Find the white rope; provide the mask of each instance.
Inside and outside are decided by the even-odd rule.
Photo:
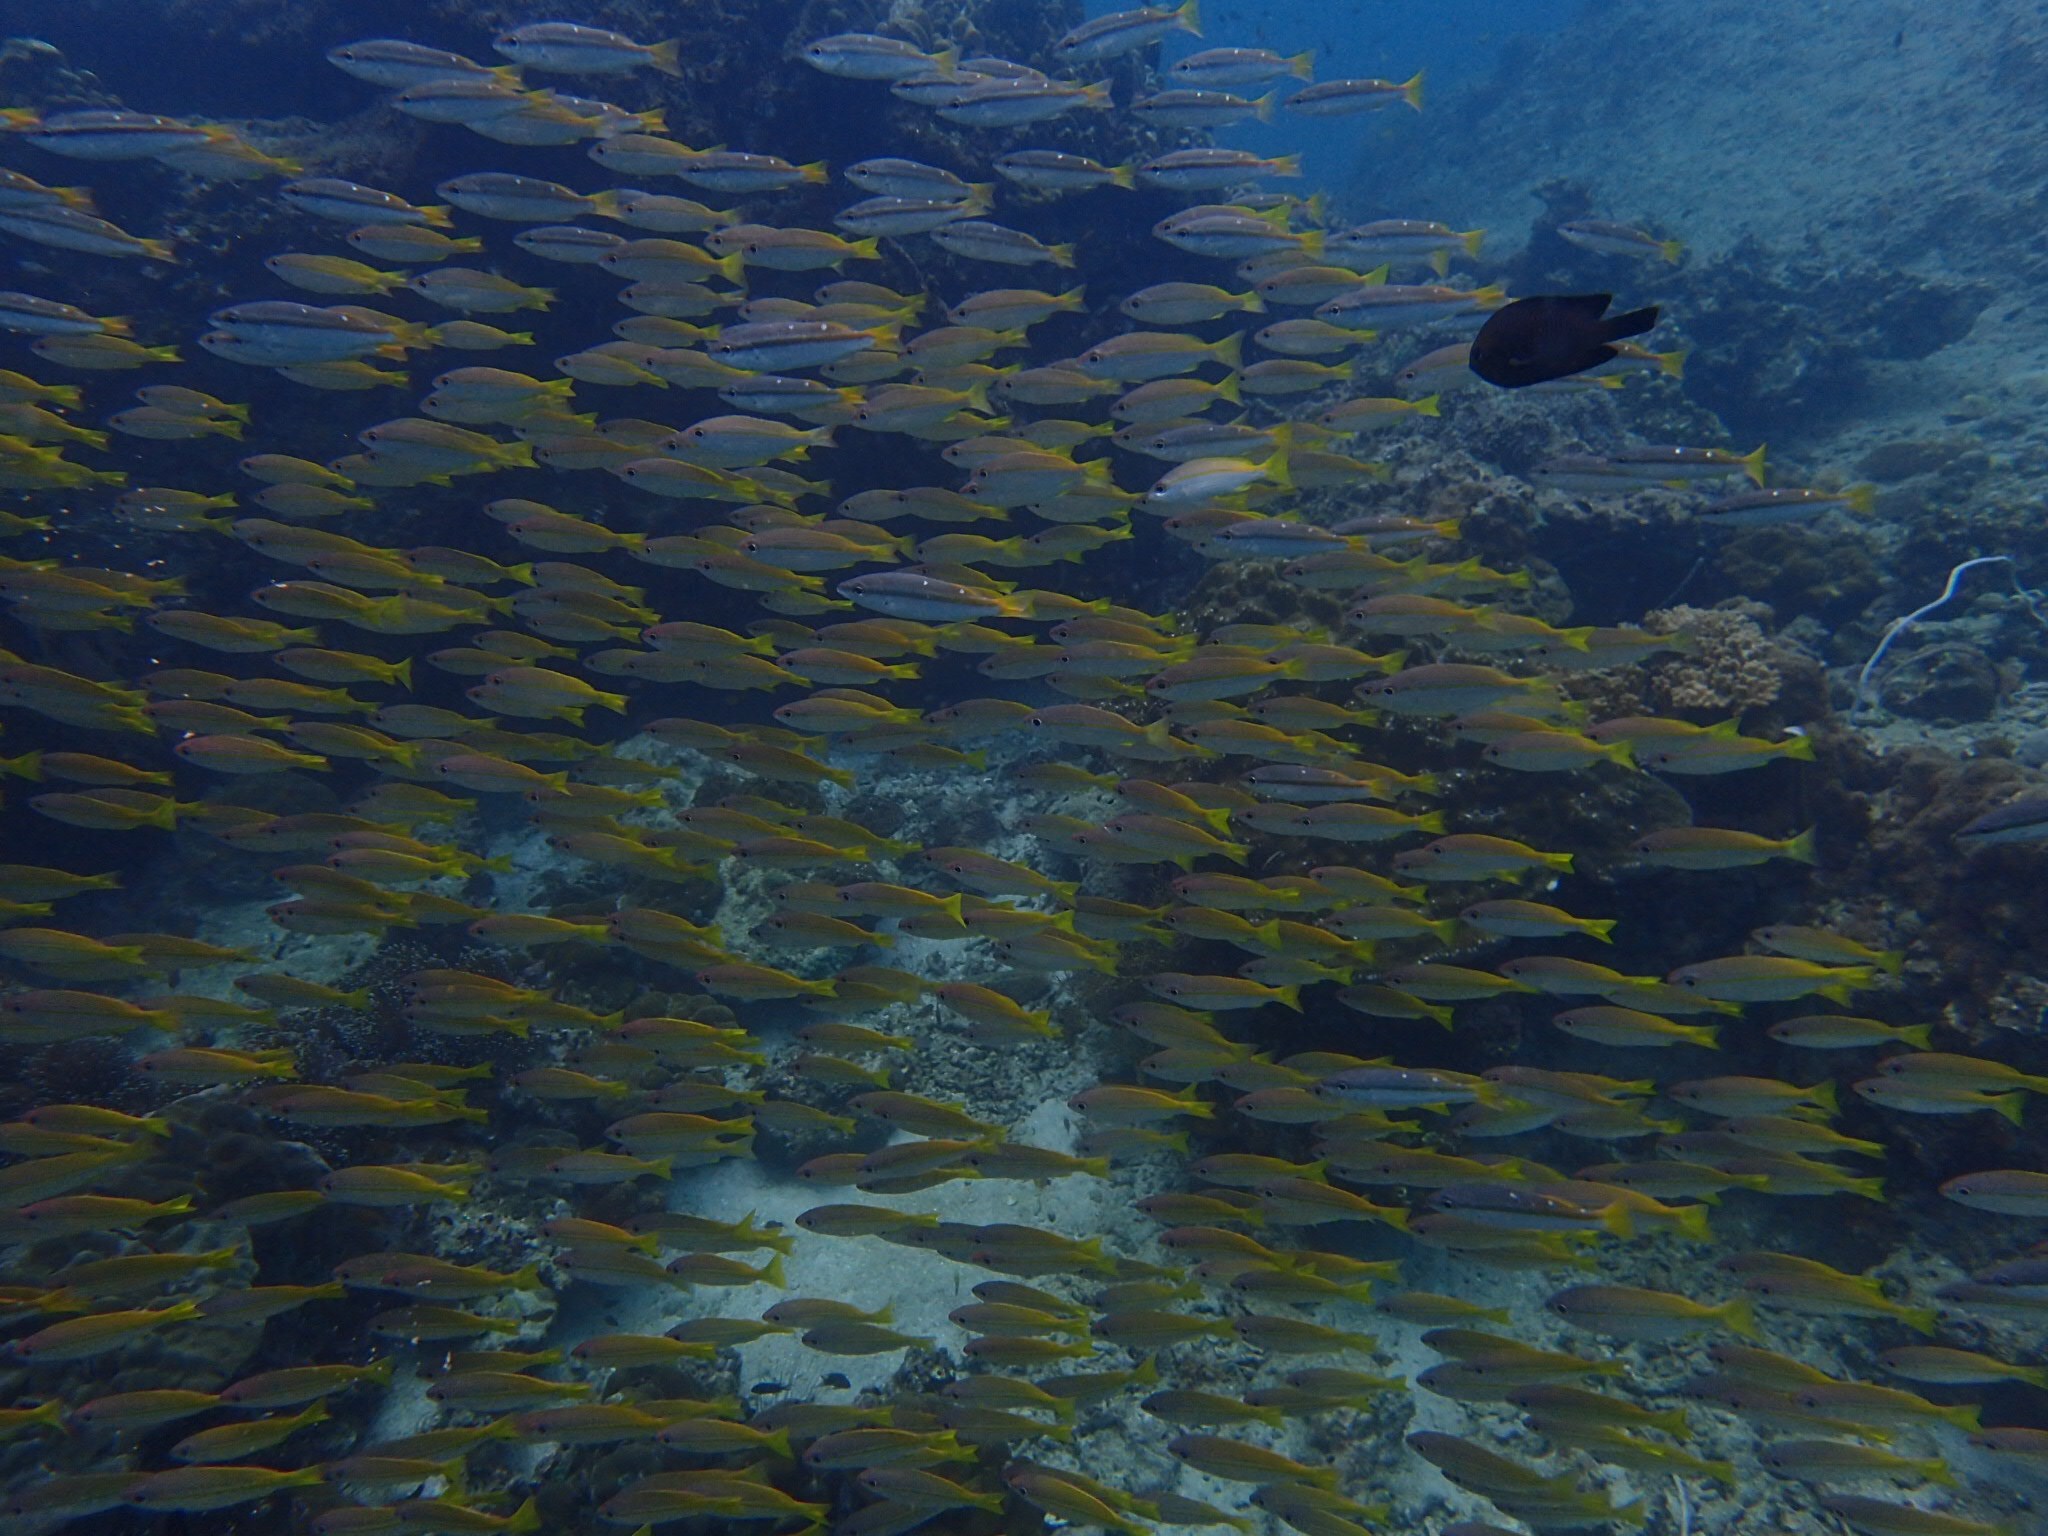
[[[1873,675],[1894,642],[1917,622],[1945,604],[1956,595],[1964,574],[1975,568],[1996,564],[2017,567],[2013,557],[2000,555],[1974,558],[1958,564],[1952,569],[1940,594],[1932,601],[1894,621],[1887,629],[1858,675],[1854,699],[1849,712],[1852,721],[1875,701],[1869,694]],[[2015,569],[2009,573],[2015,591],[2037,621],[2048,627],[2048,616],[2044,616],[2038,601],[2043,595],[2021,585]]]

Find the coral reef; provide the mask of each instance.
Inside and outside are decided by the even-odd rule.
[[[1720,258],[1688,268],[1670,283],[1674,303],[1686,312],[1686,334],[1698,342],[1687,360],[1688,394],[1718,415],[1738,438],[1768,435],[1794,420],[1809,439],[1854,423],[1869,409],[1880,366],[1923,360],[1967,336],[1995,297],[1990,285],[1937,278],[1865,263],[1845,269],[1825,256],[1779,258],[1751,237]]]
[[[1459,255],[1515,290],[1601,284],[1668,305],[1676,366],[1619,390],[1451,393],[1356,448],[1385,474],[1291,498],[1287,464],[1227,466],[1251,487],[1188,514],[1357,562],[1326,584],[1281,560],[1221,558],[1162,529],[1144,487],[1170,503],[1162,466],[1109,451],[1105,399],[990,404],[977,387],[1123,333],[1120,296],[1190,274],[1241,285],[1247,273],[1163,253],[1153,222],[1192,199],[1108,186],[1060,201],[1003,184],[998,208],[1047,242],[1078,241],[1088,297],[1040,325],[997,332],[930,432],[808,431],[741,417],[816,484],[769,458],[658,504],[641,488],[522,453],[534,439],[614,463],[733,402],[642,367],[638,387],[527,380],[577,416],[490,420],[488,473],[554,499],[536,537],[469,482],[381,489],[344,518],[290,533],[290,579],[228,519],[134,531],[93,500],[50,494],[53,524],[6,527],[108,585],[104,631],[73,633],[77,579],[35,559],[7,562],[0,704],[28,779],[71,742],[82,709],[118,761],[86,772],[163,770],[160,810],[96,801],[97,824],[57,817],[46,785],[0,806],[25,859],[118,871],[124,884],[65,895],[62,929],[3,891],[0,1471],[25,1522],[52,1471],[118,1474],[90,1530],[139,1530],[173,1440],[66,1422],[45,1405],[320,1363],[345,1383],[278,1464],[299,1469],[294,1514],[280,1503],[234,1523],[447,1533],[798,1523],[863,1535],[1248,1523],[1263,1510],[1310,1536],[1498,1517],[1560,1530],[1614,1524],[1682,1473],[1658,1536],[1805,1530],[1823,1518],[1805,1480],[1766,1474],[1801,1405],[1698,1382],[1756,1335],[1803,1388],[1828,1370],[1942,1501],[1986,1520],[2013,1516],[2018,1495],[1954,1446],[1955,1383],[1913,1407],[1883,1347],[1933,1334],[1993,1352],[1991,1380],[1965,1386],[2008,1428],[2040,1420],[2035,1330],[1937,1290],[2012,1252],[2012,1230],[1933,1193],[1973,1169],[2037,1168],[2041,1132],[2022,1110],[2048,1064],[2039,850],[1962,850],[1970,819],[2038,789],[2048,641],[2031,589],[1984,595],[1886,662],[1882,693],[1898,735],[1846,720],[1847,673],[1962,551],[2040,548],[2029,481],[2048,464],[2042,414],[2007,372],[1968,399],[1938,381],[1967,369],[2009,276],[1972,238],[1990,208],[1976,184],[1887,205],[1822,241],[1807,225],[1862,208],[1826,180],[1817,112],[1867,172],[1877,140],[1926,123],[1944,94],[1905,51],[1935,37],[1982,65],[1986,37],[1884,0],[1714,76],[1772,21],[1730,1],[1607,0],[1554,41],[1521,51],[1507,83],[1580,79],[1587,37],[1630,28],[1656,56],[1577,89],[1469,92],[1412,162],[1373,168],[1383,211],[1508,213],[1480,254]],[[327,44],[377,29],[489,54],[490,38],[530,17],[495,0],[24,4],[22,21],[82,57],[126,27],[105,76],[33,51],[0,73],[23,104],[279,114],[250,131],[264,147],[423,198],[443,177],[512,163],[583,188],[598,180],[573,146],[528,154],[369,108],[317,60]],[[647,69],[603,82],[637,110],[661,109],[676,140],[829,161],[905,154],[982,182],[1017,131],[973,132],[802,62],[791,42],[850,29],[1050,64],[1078,1],[613,0],[580,19],[681,39],[680,81]],[[95,175],[104,206],[177,235],[186,263],[32,273],[181,344],[228,301],[269,292],[264,256],[310,243],[308,224],[261,188],[201,184],[143,165]],[[182,484],[247,488],[235,466],[258,448],[350,452],[349,432],[413,406],[444,356],[365,403],[198,356],[184,378],[254,402],[251,441],[114,445],[105,461]],[[1113,542],[1077,569],[1032,545],[1060,500],[947,494],[931,521],[984,524],[995,575],[915,547],[982,533],[860,515],[854,494],[986,472],[1122,486]],[[893,284],[836,337],[869,362],[976,291],[1065,281],[974,261],[915,238],[861,251],[833,275]],[[2020,178],[2036,161],[2048,34],[2006,0],[1969,0],[2010,50],[1949,133],[1973,132]],[[355,693],[289,693],[277,716],[143,713],[278,678],[251,592],[312,602]],[[24,1339],[112,1305],[66,1287],[100,1259],[164,1260],[165,1332],[77,1361],[32,1361]],[[1596,1436],[1503,1398],[1488,1349],[1558,1348],[1533,1379],[1614,1375],[1670,1441]],[[1884,484],[1865,523],[1841,510],[1732,536],[1694,515],[1767,434],[1773,485]],[[1114,106],[1028,130],[1116,166],[1199,136],[1123,110],[1159,79],[1145,58],[1105,64]],[[761,369],[716,370],[742,319],[804,317],[821,277],[752,260],[689,364],[745,397]],[[1666,443],[1703,481],[1647,479],[1617,497],[1535,489],[1546,458]],[[84,1155],[94,1198],[164,1204],[48,1237],[24,1187]],[[1571,216],[1634,217],[1695,247],[1677,264],[1592,255],[1551,227]],[[733,214],[828,240],[847,191],[812,170]],[[508,367],[614,334],[601,286],[561,295]],[[463,1390],[586,1399],[595,1428],[501,1418]],[[1793,1310],[1743,1265],[1843,1268],[1824,1305]],[[1677,634],[1683,649],[1598,667],[1593,625]],[[1310,248],[1310,209],[1228,216],[1251,242]],[[1663,1312],[1572,1312],[1579,1281],[1654,1289]],[[1406,342],[1373,342],[1343,394],[1389,389]],[[1815,145],[1772,182],[1701,156]],[[1826,1053],[1775,1034],[1798,1013],[1869,1035]],[[384,1485],[345,1461],[433,1427]],[[1250,402],[1244,420],[1308,420],[1341,395]],[[1327,529],[1364,513],[1436,527],[1334,542]],[[516,274],[509,220],[456,224]],[[251,1286],[313,1287],[270,1320],[245,1317]],[[1841,49],[1842,75],[1790,75],[1818,35]],[[882,389],[819,390],[823,422],[876,403]],[[596,625],[562,634],[523,606],[538,592]],[[1848,111],[1872,80],[1897,84],[1895,118]],[[419,731],[377,739],[386,708],[440,709]],[[1886,1102],[1916,1060],[1939,1064],[1921,1102]],[[202,654],[163,615],[234,625]],[[233,63],[162,81],[153,53]],[[224,1529],[209,1507],[161,1517],[165,1529]],[[1539,160],[1540,225],[1511,252]],[[1888,145],[1887,173],[1953,146]],[[814,1449],[840,1428],[868,1441],[850,1460]],[[325,725],[332,759],[286,751]]]
[[[1674,633],[1685,642],[1680,655],[1659,657],[1646,665],[1646,697],[1662,711],[1703,712],[1724,716],[1762,708],[1777,700],[1784,684],[1776,652],[1757,620],[1770,617],[1770,610],[1759,604],[1737,603],[1706,610],[1683,605],[1646,612],[1642,623],[1651,633]]]

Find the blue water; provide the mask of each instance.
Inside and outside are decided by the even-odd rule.
[[[1584,0],[1450,0],[1426,6],[1403,5],[1384,0],[1345,0],[1315,5],[1301,0],[1204,0],[1201,10],[1205,35],[1239,46],[1265,46],[1290,54],[1312,46],[1316,52],[1317,77],[1370,76],[1405,79],[1420,68],[1436,85],[1486,75],[1511,40],[1557,30],[1581,10]],[[1090,14],[1116,8],[1091,0]]]
[[[1515,46],[1566,26],[1582,9],[1586,0],[1452,0],[1426,7],[1358,0],[1313,5],[1305,0],[1202,0],[1202,38],[1174,33],[1161,51],[1160,66],[1209,46],[1267,47],[1285,55],[1314,50],[1314,79],[1371,78],[1405,81],[1420,71],[1425,77],[1425,114],[1439,107],[1446,89],[1489,77]],[[1423,153],[1449,126],[1439,117],[1428,121],[1398,104],[1371,115],[1318,121],[1317,132],[1303,134],[1300,121],[1252,122],[1219,132],[1218,141],[1270,154],[1301,152],[1306,180],[1325,187],[1343,214],[1359,217],[1400,216],[1459,218],[1456,209],[1417,210],[1382,206],[1373,199],[1374,165],[1381,157]],[[1090,16],[1118,10],[1119,4],[1088,0]]]

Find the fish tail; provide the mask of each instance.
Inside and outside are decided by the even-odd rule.
[[[1818,857],[1815,848],[1815,828],[1808,828],[1788,841],[1784,846],[1783,853],[1785,857],[1808,864],[1818,864]]]
[[[1403,98],[1414,110],[1421,111],[1423,106],[1424,71],[1418,70],[1410,79],[1402,83],[1401,92]]]
[[[2025,1092],[2017,1091],[1992,1096],[1987,1102],[1987,1106],[1995,1110],[2017,1127],[2023,1126],[2023,1108],[2025,1100]]]
[[[1678,1208],[1680,1213],[1676,1219],[1678,1230],[1687,1237],[1702,1243],[1710,1242],[1712,1237],[1708,1220],[1708,1208],[1704,1205],[1691,1205]]]
[[[1932,1307],[1923,1308],[1903,1307],[1895,1314],[1899,1320],[1923,1335],[1932,1336],[1939,1330],[1939,1311]]]
[[[422,217],[424,223],[435,228],[447,228],[452,226],[452,217],[449,207],[441,205],[422,206],[416,210]]]
[[[1933,1025],[1906,1026],[1898,1031],[1898,1038],[1905,1043],[1922,1050],[1930,1048]]]
[[[1660,312],[1658,306],[1646,306],[1602,321],[1599,328],[1599,336],[1602,341],[1611,342],[1647,332],[1657,325]]]
[[[1760,444],[1757,449],[1742,457],[1739,462],[1745,474],[1760,488],[1765,482],[1767,445]]]
[[[1744,1294],[1735,1296],[1717,1312],[1727,1327],[1739,1336],[1754,1340],[1762,1337],[1757,1325],[1752,1301],[1748,1295]]]
[[[659,72],[680,79],[683,73],[679,59],[679,40],[671,39],[651,45],[647,53],[648,63]]]

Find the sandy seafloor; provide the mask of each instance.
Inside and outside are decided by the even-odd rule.
[[[568,1349],[594,1334],[661,1332],[693,1317],[753,1318],[782,1296],[828,1297],[890,1312],[890,1326],[954,1352],[964,1335],[947,1317],[990,1272],[873,1239],[806,1237],[792,1223],[809,1206],[846,1199],[972,1223],[1017,1222],[1068,1235],[1103,1234],[1110,1254],[1173,1264],[1131,1202],[1189,1184],[1178,1157],[1120,1159],[1112,1178],[1071,1177],[1043,1183],[956,1180],[910,1196],[873,1195],[805,1184],[774,1154],[678,1172],[667,1191],[668,1209],[781,1227],[798,1237],[780,1293],[762,1286],[616,1289],[587,1284],[559,1286],[552,1307],[506,1298],[527,1329],[498,1341],[509,1347]],[[1703,1267],[1723,1251],[1792,1246],[1856,1271],[1871,1261],[1866,1251],[1789,1237],[1789,1227],[1833,1202],[1744,1202],[1738,1194],[1715,1213],[1712,1250],[1653,1234],[1598,1245],[1597,1270],[1480,1268],[1419,1245],[1389,1248],[1356,1223],[1255,1233],[1277,1244],[1404,1259],[1402,1281],[1375,1290],[1431,1290],[1511,1314],[1502,1332],[1524,1342],[1625,1365],[1634,1397],[1661,1408],[1685,1401],[1667,1394],[1712,1368],[1703,1350],[1718,1332],[1670,1344],[1618,1345],[1556,1322],[1543,1303],[1559,1286],[1597,1278],[1719,1301],[1733,1287]],[[1513,1526],[1487,1501],[1457,1489],[1400,1441],[1420,1429],[1461,1435],[1549,1472],[1591,1465],[1570,1452],[1558,1456],[1505,1405],[1460,1403],[1419,1389],[1362,1406],[1229,1433],[1302,1460],[1342,1467],[1345,1491],[1394,1511],[1382,1530],[1420,1536],[1461,1519]],[[1056,1045],[997,1051],[943,1047],[956,1030],[929,1005],[911,1003],[862,1017],[863,1024],[920,1038],[921,1091],[969,1106],[994,1094],[1022,1108],[1006,1126],[1012,1141],[1073,1152],[1083,1127],[1063,1099],[1099,1081],[1132,1081],[1130,1046],[1106,1027],[1085,1028]],[[1770,1438],[1791,1436],[1693,1407],[1686,1451],[1737,1466],[1736,1484],[1609,1467],[1580,1481],[1638,1512],[1649,1535],[1806,1536],[1835,1529],[1795,1489],[1764,1472],[1754,1455]],[[1373,1356],[1263,1356],[1229,1338],[1173,1346],[1154,1355],[1162,1382],[1236,1395],[1302,1366],[1327,1364],[1409,1380],[1445,1358],[1422,1343],[1424,1329],[1342,1301],[1305,1307],[1257,1306],[1376,1338]],[[1141,1493],[1168,1490],[1251,1515],[1243,1487],[1180,1466],[1163,1448],[1173,1429],[1141,1412],[1142,1386],[1080,1410],[1071,1443],[1032,1442],[1027,1454]],[[900,1389],[915,1352],[829,1357],[775,1334],[737,1348],[736,1388],[752,1412],[786,1399],[841,1403]],[[426,1219],[507,1268],[550,1252],[538,1224],[574,1208],[547,1182],[501,1186],[486,1211],[455,1207]],[[278,969],[337,984],[371,956],[370,939],[279,935],[258,903],[210,910],[197,936],[274,952]],[[1882,1380],[1874,1348],[1909,1336],[1889,1324],[1764,1314],[1767,1345],[1840,1375]],[[1972,1505],[2029,1508],[2048,1496],[1970,1449],[1959,1430],[1942,1425],[1898,1431],[1891,1450],[1944,1458],[1977,1486]],[[904,772],[882,786],[923,812],[901,832],[935,841],[987,810],[985,785],[953,777]],[[545,909],[565,874],[540,832],[512,828],[478,846],[513,867],[496,878],[506,906]],[[909,939],[877,958],[933,978],[990,979],[979,947]],[[1967,1272],[1940,1252],[1898,1249],[1871,1270],[1896,1294],[1921,1299]],[[377,1437],[410,1434],[444,1422],[421,1380],[402,1373],[370,1426]],[[779,875],[747,872],[729,885],[714,921],[740,935],[769,912]],[[1966,1330],[1969,1344],[2013,1361],[2038,1357],[2037,1330],[1995,1321]],[[750,1014],[764,1049],[780,1059],[795,1050],[788,1032],[813,1016],[792,1010],[778,1027]],[[688,755],[645,739],[634,753],[683,767],[670,787],[682,803],[695,783]],[[1031,1001],[1069,1023],[1084,1019],[1065,977]],[[1601,1142],[1561,1142],[1549,1150],[1565,1169],[1611,1155]],[[1111,1281],[1074,1274],[1031,1282],[1085,1301]],[[1031,860],[1036,842],[1017,832],[989,839],[990,852]],[[1614,1072],[1668,1075],[1668,1064],[1617,1051]],[[1109,1350],[1076,1369],[1127,1370],[1145,1353]],[[545,1447],[510,1449],[510,1466],[544,1477]],[[1348,1014],[1333,1005],[1313,1018],[1340,1048]],[[1526,1138],[1469,1144],[1467,1153],[1529,1154]],[[1212,1292],[1171,1305],[1198,1315],[1229,1315]],[[994,806],[1004,822],[1020,812],[1015,801]],[[828,814],[842,795],[823,790]]]

